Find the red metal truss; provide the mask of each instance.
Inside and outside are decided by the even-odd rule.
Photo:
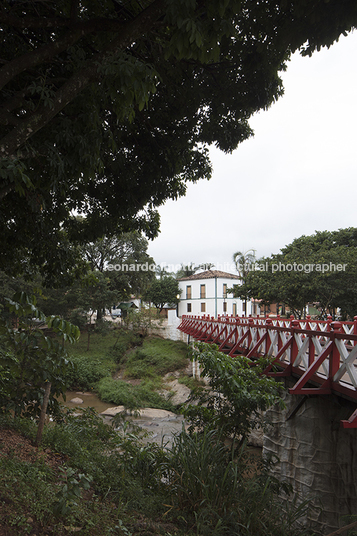
[[[272,318],[232,317],[224,316],[217,319],[207,316],[200,317],[184,315],[178,329],[197,340],[217,344],[219,349],[233,358],[238,355],[244,355],[253,360],[263,356],[270,357],[270,362],[264,373],[270,376],[289,376],[296,381],[295,386],[289,389],[289,394],[310,395],[325,395],[333,393],[357,401],[357,317],[351,322],[337,322],[329,318],[325,321],[312,320],[309,316],[306,320]],[[341,421],[343,428],[357,428],[357,409],[349,419]]]

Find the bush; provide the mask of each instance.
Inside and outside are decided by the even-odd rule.
[[[93,388],[99,380],[110,375],[112,368],[109,364],[104,362],[99,358],[91,359],[86,356],[77,356],[72,358],[74,365],[74,369],[68,369],[66,376],[66,383],[73,388],[84,389],[82,390]]]
[[[164,492],[162,481],[162,463],[166,458],[166,454],[162,448],[154,444],[143,445],[139,437],[128,430],[125,422],[122,430],[118,431],[104,423],[95,411],[89,408],[81,411],[81,417],[75,416],[69,411],[63,421],[45,429],[44,438],[44,444],[67,457],[69,466],[93,479],[93,486],[97,494],[108,497],[119,506],[129,504],[133,507],[152,513],[162,509],[163,496],[160,494]]]
[[[76,308],[71,311],[68,316],[68,320],[73,324],[75,325],[82,331],[85,327],[88,321],[87,312],[80,308]]]
[[[210,388],[204,387],[198,388],[193,396],[198,405],[188,405],[182,412],[191,424],[191,429],[205,430],[207,428],[221,431],[224,435],[244,440],[255,427],[264,426],[263,412],[276,402],[283,404],[281,397],[283,387],[282,384],[262,374],[265,364],[256,362],[252,363],[248,358],[240,356],[233,359],[219,351],[217,346],[203,343],[195,343],[192,350],[192,358],[197,360],[201,366],[201,374],[208,382]]]
[[[131,410],[147,407],[166,409],[173,412],[174,408],[171,403],[154,391],[156,385],[149,381],[144,381],[139,385],[134,386],[121,380],[115,380],[109,377],[105,377],[97,385],[97,391],[99,396],[102,401],[118,405],[122,405]]]
[[[115,364],[121,364],[124,360],[126,352],[129,348],[131,343],[127,342],[119,342],[109,348],[107,352],[107,356],[114,360]]]
[[[104,336],[108,335],[112,328],[112,322],[104,319],[98,319],[95,324],[94,327],[94,332],[103,336]]]
[[[164,339],[154,338],[145,339],[142,347],[138,349],[129,356],[126,362],[126,377],[138,378],[151,377],[157,375],[163,375],[169,372],[184,368],[187,364],[188,360],[187,347],[184,343],[180,343]]]

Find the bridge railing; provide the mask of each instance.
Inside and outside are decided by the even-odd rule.
[[[309,317],[303,320],[291,318],[233,317],[223,316],[216,319],[212,317],[184,315],[178,329],[197,340],[218,345],[219,350],[232,357],[244,355],[253,360],[263,356],[271,359],[265,371],[266,375],[280,377],[289,376],[295,379],[296,384],[288,391],[292,394],[309,395],[325,395],[333,393],[357,401],[357,317],[351,322],[333,321],[331,317],[324,321],[313,320]],[[357,427],[357,409],[348,421],[341,421],[344,427]]]

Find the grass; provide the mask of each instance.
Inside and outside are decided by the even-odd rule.
[[[71,358],[75,365],[74,369],[68,370],[67,381],[71,389],[93,390],[103,402],[123,405],[129,409],[137,409],[141,407],[150,407],[174,411],[175,409],[166,396],[162,396],[157,392],[163,390],[163,376],[167,373],[178,370],[182,372],[188,363],[188,354],[187,345],[183,343],[159,338],[151,337],[142,338],[132,332],[122,328],[115,328],[104,334],[96,333],[91,334],[89,350],[87,350],[87,341],[85,332],[77,344],[69,348]],[[129,380],[137,380],[138,384],[132,385]],[[113,379],[118,376],[122,379]]]
[[[45,426],[42,451],[48,453],[50,448],[60,462],[51,468],[40,460],[30,461],[18,458],[15,451],[0,457],[0,529],[6,527],[6,536],[24,536],[28,534],[59,536],[78,531],[79,535],[98,536],[142,534],[140,527],[137,532],[133,530],[141,518],[149,526],[151,521],[145,517],[150,514],[153,519],[163,512],[164,492],[161,467],[165,452],[154,444],[143,445],[139,437],[123,429],[122,435],[105,424],[97,414],[88,408],[79,418],[68,412],[61,421]],[[33,439],[36,433],[36,428],[33,422],[20,419],[14,420],[0,416],[0,430],[5,427],[15,427]],[[147,534],[166,534],[161,528]],[[90,482],[90,489],[86,491],[83,483]],[[163,524],[168,524],[164,518]]]
[[[156,383],[146,379],[138,385],[132,385],[122,380],[115,380],[109,377],[105,377],[100,380],[96,387],[96,391],[99,397],[102,401],[118,405],[122,405],[131,410],[146,407],[165,409],[171,411],[175,411],[175,407],[165,398],[159,395],[155,389],[159,386]]]
[[[61,536],[74,532],[81,536],[140,536],[160,534],[164,536],[225,536],[230,533],[245,536],[302,536],[312,533],[293,525],[302,516],[305,505],[287,508],[288,503],[279,496],[280,484],[269,476],[268,467],[260,466],[258,472],[256,459],[250,460],[244,446],[238,451],[224,444],[222,434],[208,428],[201,433],[182,431],[173,441],[173,449],[142,441],[142,433],[130,428],[129,422],[114,421],[116,428],[108,426],[93,409],[79,410],[65,412],[57,420],[46,425],[43,434],[42,446],[36,459],[19,459],[15,449],[2,456],[0,443],[0,530],[5,526],[6,536]],[[187,345],[157,338],[147,338],[142,341],[119,331],[104,336],[97,334],[92,337],[92,346],[88,352],[80,344],[72,354],[78,366],[71,381],[95,386],[101,399],[132,409],[148,406],[169,409],[171,404],[157,393],[163,375],[177,370],[182,372],[187,364]],[[37,425],[31,420],[4,418],[0,416],[0,427],[12,426],[34,440]],[[128,380],[114,379],[111,374],[115,370]],[[50,452],[52,464],[40,456]],[[26,452],[19,441],[19,453]]]
[[[71,356],[89,355],[93,358],[100,358],[107,357],[110,361],[110,350],[115,344],[122,343],[126,343],[129,347],[132,342],[134,343],[136,339],[132,332],[119,328],[114,328],[104,332],[103,334],[93,332],[90,337],[89,351],[87,348],[88,343],[86,331],[82,332],[79,341],[73,345],[68,345],[67,348]]]
[[[74,532],[81,536],[142,536],[146,535],[179,536],[223,536],[230,534],[245,536],[295,536],[312,535],[311,531],[297,528],[294,524],[303,513],[304,506],[287,509],[287,503],[278,496],[279,484],[269,477],[267,468],[262,466],[258,472],[250,471],[249,477],[244,476],[250,463],[246,450],[233,451],[221,442],[219,434],[210,430],[202,434],[182,432],[175,440],[171,451],[154,444],[144,445],[138,436],[131,432],[124,422],[121,434],[108,426],[91,410],[84,410],[79,418],[68,412],[61,421],[47,425],[44,432],[42,454],[51,452],[57,461],[52,467],[39,458],[31,461],[18,458],[15,451],[0,456],[0,535],[3,526],[7,536],[45,535],[58,536]],[[33,422],[0,418],[0,428],[15,426],[33,438],[36,430]]]
[[[188,349],[186,344],[182,342],[175,342],[170,340],[157,338],[146,338],[142,346],[130,354],[125,364],[125,376],[131,378],[143,378],[149,376],[162,376],[169,372],[183,369],[187,366],[188,360]]]

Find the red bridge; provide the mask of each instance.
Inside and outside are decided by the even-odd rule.
[[[357,317],[351,322],[333,321],[331,317],[326,321],[313,320],[309,317],[305,320],[276,318],[230,317],[221,317],[217,319],[207,316],[194,316],[184,315],[178,329],[199,341],[218,345],[219,350],[234,358],[239,355],[243,355],[253,360],[263,356],[272,359],[264,373],[270,376],[280,377],[289,376],[296,381],[294,387],[289,389],[289,394],[308,395],[326,395],[334,393],[357,403]],[[357,428],[357,409],[349,419],[340,421],[343,428]]]

